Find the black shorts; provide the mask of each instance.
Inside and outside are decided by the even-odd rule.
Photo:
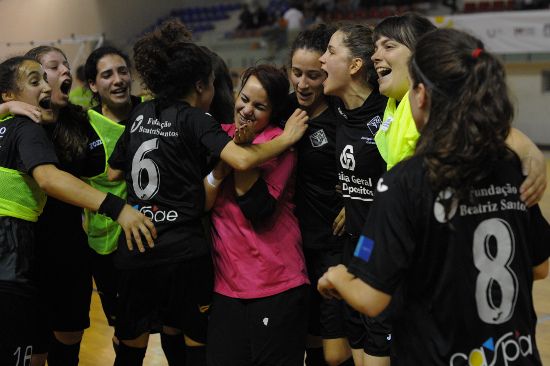
[[[77,331],[87,329],[90,324],[89,314],[92,289],[93,288],[91,271],[90,250],[85,233],[79,228],[69,228],[65,236],[54,241],[46,243],[37,238],[37,244],[39,248],[39,253],[37,258],[38,274],[39,272],[38,284],[42,317],[52,331]]]
[[[45,242],[42,237],[37,238],[38,251],[37,264],[39,277],[37,281],[40,301],[35,347],[35,353],[45,353],[54,331],[67,332],[81,331],[88,328],[90,324],[89,316],[91,296],[93,287],[91,271],[90,250],[85,233],[79,228],[69,227],[65,234],[55,240],[51,237]]]
[[[375,318],[371,318],[364,315],[361,316],[365,325],[366,332],[364,342],[363,349],[366,354],[379,357],[389,357],[390,355],[392,326],[389,317],[390,308],[388,308]]]
[[[231,366],[254,365],[287,366],[303,366],[306,332],[307,334],[307,319],[308,299],[310,290],[308,285],[303,285],[269,297],[254,299],[235,299],[218,294],[214,294],[212,309],[208,331],[207,354],[207,363],[211,366]]]
[[[328,268],[342,263],[342,248],[318,249],[309,249],[305,248],[304,252],[308,273],[311,284],[310,305],[309,309],[308,332],[310,335],[320,336],[324,339],[329,339],[342,338],[346,336],[343,312],[344,303],[340,300],[334,299],[327,299],[321,296],[317,289],[317,284],[320,277],[326,272]]]
[[[115,334],[119,339],[126,340],[134,339],[144,333],[160,330],[163,325],[182,329],[184,334],[195,341],[202,343],[206,342],[206,335],[208,320],[208,315],[212,297],[213,285],[213,269],[210,254],[184,262],[145,268],[119,271],[119,281],[115,330]]]
[[[106,254],[106,255],[99,254],[90,248],[91,268],[92,273],[96,286],[99,295],[101,300],[103,310],[109,325],[114,326],[116,310],[116,304],[118,281],[118,270],[116,270],[113,261],[115,253]]]
[[[33,336],[36,319],[36,309],[37,299],[35,298],[0,292],[0,322],[1,326],[0,337],[0,365],[7,366],[26,365],[30,365],[30,359],[33,352]]]

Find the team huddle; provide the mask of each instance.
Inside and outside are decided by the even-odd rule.
[[[373,28],[363,24],[321,25],[300,33],[292,43],[287,69],[260,63],[243,71],[236,97],[225,61],[207,48],[194,43],[185,25],[172,20],[140,38],[133,47],[133,64],[151,98],[131,96],[132,66],[127,55],[113,47],[99,47],[90,54],[84,67],[85,79],[93,95],[93,106],[86,111],[68,101],[72,78],[65,54],[58,48],[43,45],[0,63],[0,275],[0,365],[77,366],[83,332],[88,326],[91,294],[94,280],[108,324],[114,327],[115,365],[142,365],[150,334],[159,333],[168,365],[257,366],[261,365],[304,366],[326,365],[542,365],[535,340],[537,320],[532,301],[532,281],[547,277],[550,252],[550,228],[537,205],[546,187],[545,159],[526,135],[511,127],[514,109],[508,96],[503,65],[474,37],[458,30],[438,29],[425,17],[411,13],[385,18]]]

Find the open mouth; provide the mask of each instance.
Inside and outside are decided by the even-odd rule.
[[[39,105],[41,108],[46,110],[51,109],[51,98],[49,97],[45,97],[39,101]]]
[[[379,67],[381,68],[377,68],[376,70],[379,76],[379,78],[382,78],[388,75],[392,72],[392,70],[391,68]]]
[[[118,88],[116,89],[111,91],[111,94],[118,96],[122,96],[126,95],[127,89],[128,88]]]
[[[61,92],[64,94],[68,94],[70,91],[72,85],[72,81],[69,79],[67,79],[63,81],[60,87]]]

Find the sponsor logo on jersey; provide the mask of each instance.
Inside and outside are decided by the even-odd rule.
[[[90,143],[89,144],[89,150],[92,150],[99,146],[103,145],[103,143],[101,139],[98,139]]]
[[[210,309],[210,305],[198,305],[199,311],[201,313],[205,313]]]
[[[133,133],[139,128],[142,123],[144,118],[143,115],[138,115],[140,116],[137,116],[131,127],[131,128],[130,132]]]
[[[479,348],[475,348],[466,353],[456,353],[451,356],[449,363],[450,366],[466,365],[473,366],[506,365],[515,365],[514,361],[533,355],[533,344],[531,335],[522,335],[517,331],[513,332],[508,332],[495,341],[493,337],[486,340]]]
[[[454,198],[454,189],[448,188],[439,192],[439,193],[435,201],[433,210],[434,216],[437,221],[441,223],[445,223],[449,221],[453,218],[457,211],[458,202],[456,198]],[[445,206],[450,204],[450,210],[446,218],[445,211]]]
[[[7,130],[8,129],[4,126],[2,127],[0,127],[0,138],[3,137],[3,136]]]
[[[346,119],[348,119],[348,117],[343,111],[339,105],[337,108],[338,113]]]
[[[380,130],[384,131],[384,132],[388,130],[390,126],[393,121],[393,117],[391,116],[390,116],[381,124],[380,129]]]
[[[174,210],[170,210],[168,211],[164,210],[160,210],[156,205],[150,206],[142,206],[140,209],[139,205],[134,205],[133,207],[140,212],[151,219],[154,223],[167,222],[174,222],[178,217],[178,213]]]
[[[377,191],[380,192],[386,192],[389,188],[388,186],[383,183],[383,178],[381,178],[378,180],[377,187]]]
[[[325,130],[320,129],[314,133],[309,136],[312,146],[316,148],[316,147],[320,147],[328,143],[328,140],[324,131]]]
[[[361,235],[358,241],[357,245],[355,249],[354,256],[359,258],[367,262],[369,261],[371,256],[374,245],[374,241],[371,239],[363,235]]]
[[[346,169],[353,171],[355,168],[355,161],[354,157],[353,146],[351,145],[347,145],[343,150],[340,156],[340,161],[343,168]]]

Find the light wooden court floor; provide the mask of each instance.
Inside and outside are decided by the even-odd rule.
[[[113,364],[114,354],[111,343],[111,339],[113,331],[107,324],[102,310],[98,295],[94,292],[92,300],[91,311],[90,315],[91,321],[91,326],[85,333],[81,348],[80,357],[80,366],[109,366]],[[534,285],[534,298],[535,308],[538,316],[537,337],[537,343],[541,356],[544,365],[550,366],[550,276],[544,280],[536,281]],[[150,340],[145,359],[144,366],[168,366],[160,345],[160,340],[158,335],[153,335]],[[550,221],[550,188],[548,188],[540,204],[543,213],[546,219]],[[550,160],[547,160],[547,167],[550,182]]]

